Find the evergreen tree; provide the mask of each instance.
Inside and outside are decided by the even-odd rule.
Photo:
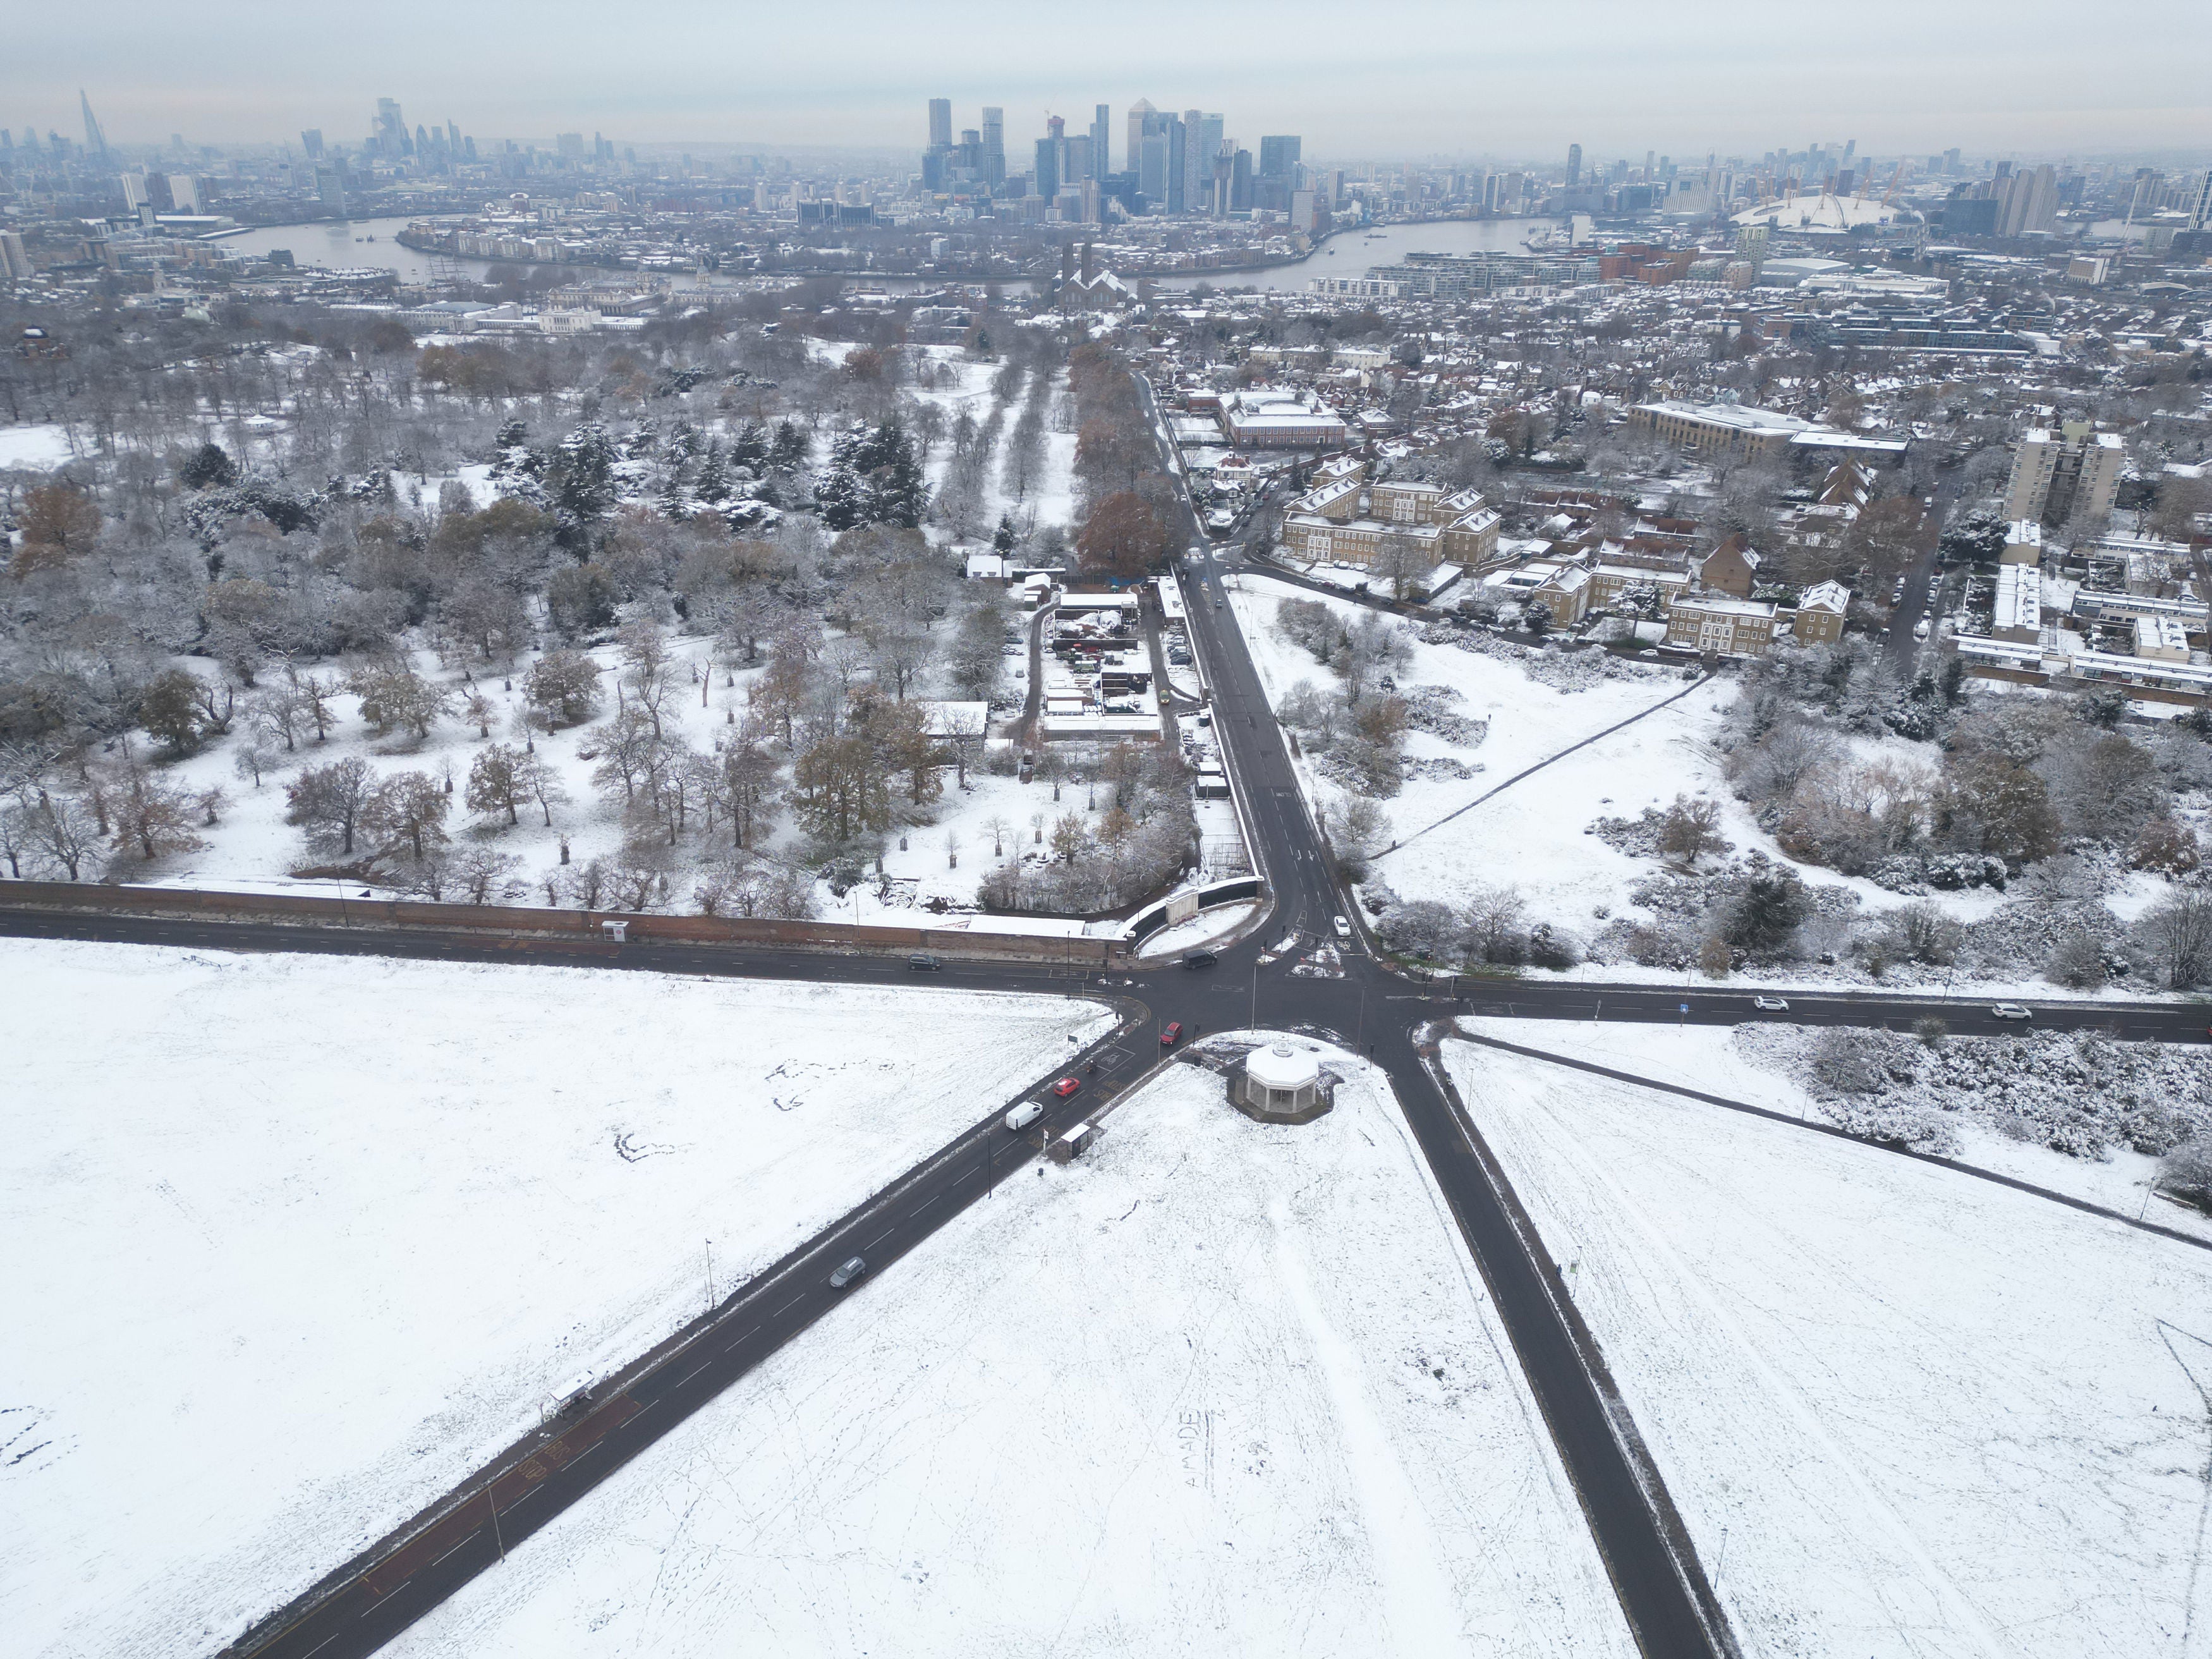
[[[709,441],[698,477],[694,485],[694,495],[700,501],[712,503],[725,501],[731,492],[719,442]]]
[[[1010,515],[1002,515],[993,538],[992,545],[994,552],[1001,556],[1009,556],[1014,551],[1017,543],[1017,535]]]
[[[774,470],[789,471],[804,465],[811,456],[812,447],[811,440],[805,430],[788,419],[779,423],[768,458],[769,465]]]

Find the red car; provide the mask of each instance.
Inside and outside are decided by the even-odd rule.
[[[1162,1048],[1172,1048],[1179,1042],[1182,1035],[1183,1029],[1181,1022],[1170,1022],[1162,1030],[1160,1040]]]
[[[1058,1097],[1065,1098],[1072,1096],[1080,1089],[1081,1084],[1078,1079],[1071,1076],[1063,1078],[1053,1085],[1052,1092]]]

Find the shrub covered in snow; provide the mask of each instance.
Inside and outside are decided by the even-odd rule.
[[[2118,1144],[2154,1156],[2212,1133],[2212,1056],[2152,1042],[2121,1043],[2089,1033],[2035,1033],[2014,1038],[1951,1037],[1932,1046],[1898,1032],[1850,1028],[1816,1031],[1784,1026],[1740,1026],[1733,1042],[1753,1062],[1782,1072],[1802,1085],[1832,1121],[1857,1134],[1923,1151],[1939,1151],[1955,1140],[1948,1117],[1969,1117],[2008,1136],[2077,1157],[2102,1158]]]

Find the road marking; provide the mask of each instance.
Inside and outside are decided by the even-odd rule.
[[[754,1334],[759,1328],[758,1325],[750,1328],[726,1346],[723,1351],[726,1354],[733,1351],[738,1346]]]
[[[473,1540],[482,1529],[478,1529],[465,1535],[450,1548],[434,1559],[431,1565],[434,1566]]]
[[[803,1303],[806,1298],[805,1292],[801,1294],[775,1310],[775,1316],[779,1316]]]
[[[333,1632],[331,1636],[325,1638],[313,1648],[308,1650],[307,1659],[312,1659],[312,1656],[336,1639],[337,1633]]]
[[[399,1593],[400,1589],[405,1589],[408,1581],[403,1581],[402,1584],[373,1603],[371,1607],[364,1611],[359,1617],[364,1620],[393,1596]]]
[[[706,1368],[709,1361],[702,1361],[701,1364],[678,1380],[676,1386],[682,1387]]]
[[[911,1212],[911,1216],[917,1217],[925,1210],[940,1200],[944,1195],[941,1192],[926,1200]]]

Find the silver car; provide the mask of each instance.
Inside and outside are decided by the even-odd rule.
[[[848,1286],[866,1272],[865,1260],[858,1255],[845,1261],[834,1271],[829,1280],[830,1287],[842,1290]]]

